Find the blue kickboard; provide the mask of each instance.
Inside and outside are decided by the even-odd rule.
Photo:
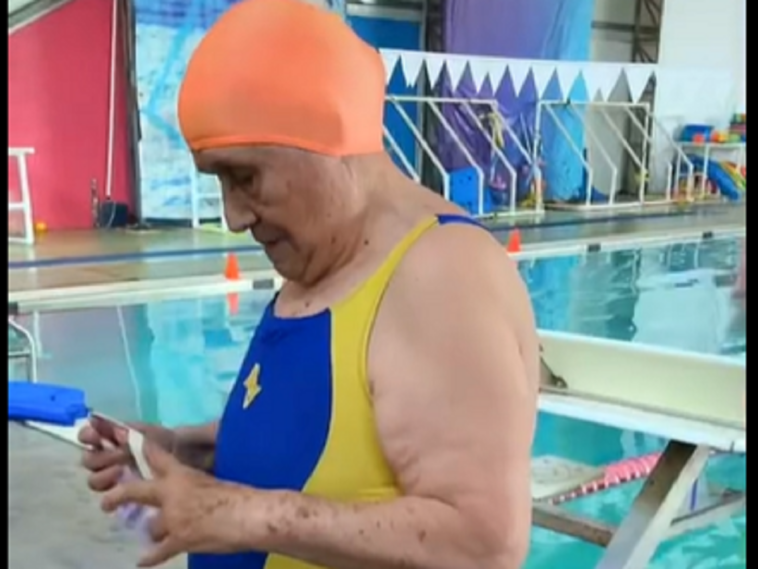
[[[89,410],[86,404],[84,392],[79,389],[55,385],[28,382],[24,381],[8,381],[8,421],[33,421],[68,426],[74,426],[77,420],[88,416]]]

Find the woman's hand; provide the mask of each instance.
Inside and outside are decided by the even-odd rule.
[[[239,503],[255,496],[255,491],[239,486],[218,481],[204,473],[184,465],[158,445],[146,441],[143,450],[146,461],[153,475],[153,479],[120,482],[102,496],[102,509],[107,512],[113,512],[122,505],[135,503],[154,508],[155,512],[148,529],[151,537],[155,544],[139,562],[138,567],[151,567],[161,564],[182,553],[230,553],[245,549],[244,540],[238,537],[245,530],[234,519],[234,510],[239,507]]]
[[[106,425],[103,419],[92,417],[88,423],[81,429],[78,435],[79,441],[87,447],[82,456],[82,465],[89,471],[88,484],[93,491],[100,492],[105,492],[113,488],[122,477],[124,472],[124,468],[133,465],[131,454],[126,444],[128,434],[117,428],[115,433],[106,431],[113,431],[112,425]],[[136,423],[132,423],[129,427],[139,431],[145,438],[171,453],[177,438],[172,430],[159,426]]]

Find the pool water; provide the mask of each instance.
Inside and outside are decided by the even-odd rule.
[[[142,305],[41,314],[21,321],[37,335],[41,356],[39,375],[43,380],[85,388],[92,407],[124,419],[158,421],[171,426],[209,421],[218,417],[258,320],[272,293],[252,292],[240,295],[238,312],[231,315],[226,297],[211,297],[157,302]],[[745,332],[733,324],[734,310],[730,296],[740,256],[740,243],[732,238],[657,247],[522,261],[519,268],[529,287],[540,328],[739,357],[745,352]],[[534,455],[559,455],[588,464],[598,465],[663,449],[663,442],[657,438],[543,414],[539,422]],[[651,568],[698,569],[746,567],[744,554],[745,516],[740,516],[662,545]],[[591,568],[601,555],[600,548],[535,528],[527,569]],[[615,523],[640,486],[631,485],[570,503],[568,508]],[[727,457],[714,461],[705,482],[744,488],[746,475],[744,458]]]

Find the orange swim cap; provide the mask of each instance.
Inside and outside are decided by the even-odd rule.
[[[230,146],[267,144],[289,146],[333,156],[364,154],[383,151],[383,118],[385,79],[383,63],[378,51],[362,41],[337,15],[298,0],[244,0],[227,11],[207,33],[190,59],[179,94],[178,111],[180,127],[191,149],[198,150]]]

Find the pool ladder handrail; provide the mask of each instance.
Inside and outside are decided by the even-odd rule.
[[[28,353],[20,352],[16,353],[14,357],[24,357],[28,358],[28,362],[27,366],[28,372],[28,381],[35,384],[37,381],[37,354],[38,354],[35,341],[32,335],[29,331],[9,317],[8,320],[9,327],[13,328],[17,332],[28,342]]]

